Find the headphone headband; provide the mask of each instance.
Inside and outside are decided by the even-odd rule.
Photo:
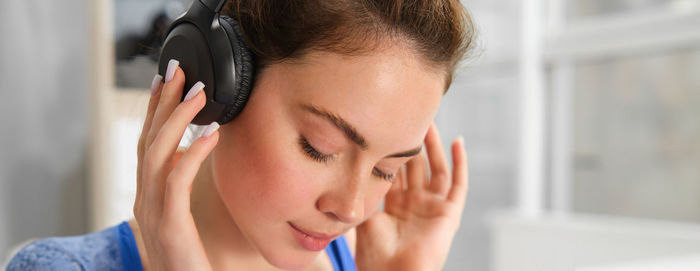
[[[223,4],[227,1],[225,0],[197,0],[199,1],[210,10],[216,13],[220,12],[223,6]]]

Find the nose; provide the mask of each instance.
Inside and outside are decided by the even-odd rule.
[[[348,224],[359,224],[364,217],[364,205],[365,197],[361,181],[358,179],[349,180],[346,185],[338,186],[322,195],[318,200],[316,204],[318,209],[319,210],[332,218]]]

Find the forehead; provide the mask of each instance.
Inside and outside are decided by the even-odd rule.
[[[302,102],[316,105],[333,111],[358,129],[361,135],[365,135],[370,143],[375,142],[388,147],[399,148],[413,147],[420,144],[425,133],[438,108],[444,88],[444,74],[425,65],[416,57],[400,49],[386,49],[368,55],[356,56],[346,56],[333,53],[321,52],[309,53],[298,61],[282,64],[275,68],[283,84],[287,84],[288,91],[282,93],[290,104]]]

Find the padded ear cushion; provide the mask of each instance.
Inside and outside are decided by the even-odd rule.
[[[228,122],[237,116],[242,110],[248,99],[254,83],[254,62],[253,55],[245,43],[240,30],[240,27],[237,21],[227,16],[220,15],[220,23],[227,34],[231,43],[231,47],[233,51],[235,66],[235,73],[236,82],[234,88],[236,95],[233,100],[232,104],[226,105],[224,115],[220,118],[219,122],[223,124]]]

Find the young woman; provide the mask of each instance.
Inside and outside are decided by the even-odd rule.
[[[445,263],[452,240],[458,229],[467,191],[467,160],[461,138],[452,143],[452,166],[447,162],[433,118],[459,61],[470,47],[473,30],[468,14],[457,0],[254,0],[229,1],[222,13],[239,20],[246,43],[257,57],[255,86],[244,109],[233,121],[221,126],[212,122],[185,152],[176,149],[190,121],[205,104],[204,86],[196,83],[180,103],[186,75],[172,59],[165,74],[155,76],[151,97],[138,148],[137,196],[134,206],[135,219],[90,235],[50,238],[31,243],[15,256],[7,269],[16,270],[48,268],[52,269],[207,270],[270,270],[289,269],[330,270],[440,270]]]

